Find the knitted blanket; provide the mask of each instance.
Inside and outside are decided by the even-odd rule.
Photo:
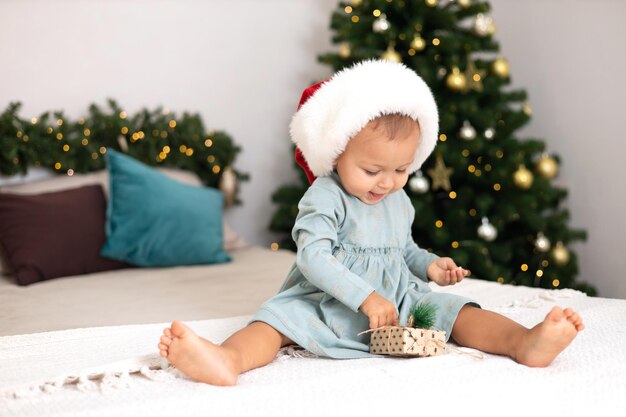
[[[626,376],[626,300],[591,298],[571,290],[552,291],[468,281],[457,286],[438,289],[473,297],[485,307],[503,314],[527,326],[532,326],[543,318],[553,305],[570,306],[581,313],[587,327],[549,367],[541,369],[522,366],[507,358],[485,354],[483,360],[457,353],[425,358],[381,358],[350,360],[319,359],[295,349],[283,349],[271,365],[242,374],[236,387],[214,387],[191,381],[161,360],[156,351],[156,344],[165,324],[136,325],[78,329],[0,338],[0,416],[30,416],[219,415],[346,415],[405,414],[448,415],[454,412],[485,415],[573,414],[626,415],[626,401],[623,394]],[[219,343],[247,322],[248,316],[186,323],[201,335]]]

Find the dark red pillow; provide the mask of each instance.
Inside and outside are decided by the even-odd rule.
[[[10,268],[19,285],[26,285],[58,277],[77,275],[128,267],[128,264],[100,257],[100,250],[105,240],[105,221],[106,201],[101,185],[91,185],[83,187],[48,193],[29,195],[0,193],[0,244],[3,248]]]

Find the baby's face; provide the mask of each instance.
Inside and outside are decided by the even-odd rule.
[[[345,189],[364,203],[372,205],[381,201],[388,195],[404,187],[408,179],[408,167],[413,163],[419,141],[419,125],[413,121],[409,129],[403,129],[390,141],[385,128],[381,127],[375,128],[371,121],[355,136],[348,143],[345,150],[335,162],[337,172]]]

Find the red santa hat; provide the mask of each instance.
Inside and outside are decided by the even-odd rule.
[[[332,172],[335,160],[344,151],[348,141],[367,125],[372,120],[385,114],[402,114],[418,122],[420,126],[420,143],[417,149],[414,162],[409,168],[410,173],[417,171],[433,150],[437,142],[438,126],[438,110],[432,93],[424,81],[412,70],[400,63],[378,60],[370,60],[360,62],[349,68],[339,71],[328,80],[313,85],[304,90],[296,113],[293,117],[290,126],[291,139],[296,145],[296,160],[304,169],[310,182],[314,181],[315,177],[328,175]]]

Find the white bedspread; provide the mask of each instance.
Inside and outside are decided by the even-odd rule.
[[[504,357],[485,355],[483,360],[452,352],[431,358],[335,360],[292,356],[283,352],[268,366],[242,374],[236,387],[214,387],[193,382],[172,371],[150,371],[160,362],[155,346],[164,324],[88,328],[26,335],[0,337],[0,416],[154,416],[159,415],[180,416],[256,416],[404,415],[446,416],[456,412],[484,416],[575,415],[626,416],[626,300],[591,298],[570,290],[551,291],[507,286],[468,279],[456,286],[436,289],[471,296],[487,308],[500,312],[530,327],[541,320],[553,305],[571,306],[582,314],[587,327],[547,369],[526,368]],[[246,323],[249,316],[189,322],[193,329],[218,343]]]

